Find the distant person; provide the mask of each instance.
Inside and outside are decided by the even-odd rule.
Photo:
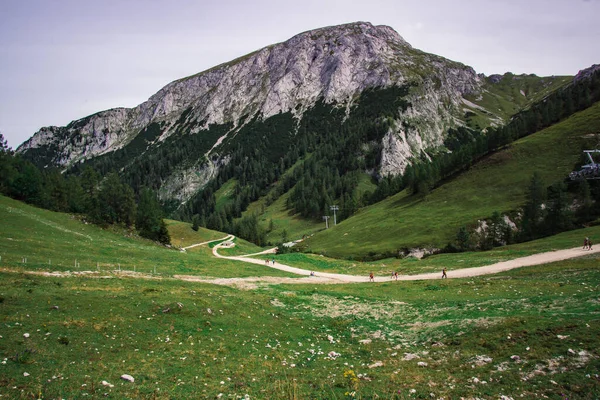
[[[314,277],[315,276],[315,272],[313,271],[311,271],[310,274],[311,277]]]
[[[441,277],[442,279],[447,278],[447,269],[448,268],[444,267],[442,273],[442,277]]]
[[[372,271],[369,276],[369,280],[370,282],[374,282],[374,275]]]
[[[587,236],[584,240],[583,250],[586,250],[588,247],[589,239]]]
[[[395,280],[398,280],[398,272],[396,271],[395,270],[394,275]]]
[[[592,250],[592,242],[589,238],[588,241],[588,250]]]
[[[272,264],[275,265],[275,260],[273,257],[272,262]]]

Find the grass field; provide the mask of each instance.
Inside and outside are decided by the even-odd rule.
[[[309,251],[339,258],[352,258],[393,254],[406,248],[421,247],[441,248],[453,240],[459,227],[490,217],[494,211],[504,212],[516,210],[523,204],[526,189],[534,172],[539,172],[545,183],[549,185],[568,176],[581,156],[581,150],[586,146],[596,147],[600,128],[600,102],[586,110],[578,113],[558,124],[517,141],[507,148],[487,157],[459,176],[435,189],[426,196],[412,196],[402,192],[370,207],[366,207],[353,216],[334,227],[317,233],[307,241]]]
[[[471,126],[475,127],[483,128],[489,125],[490,117],[490,112],[506,124],[510,117],[519,111],[527,108],[532,104],[540,101],[549,94],[570,82],[573,77],[567,76],[540,77],[533,75],[515,75],[507,72],[498,83],[487,83],[484,90],[481,94],[468,96],[466,98],[486,110],[471,107],[470,110],[474,115],[472,115],[469,122]]]
[[[404,282],[324,286],[300,285],[275,286],[249,291],[169,280],[51,278],[15,273],[0,273],[0,314],[3,318],[0,342],[0,395],[6,398],[156,398],[353,399],[474,398],[562,398],[593,399],[600,397],[599,360],[600,317],[598,258],[593,257],[519,270],[494,276],[463,280]],[[123,373],[135,377],[133,384],[119,379]]]

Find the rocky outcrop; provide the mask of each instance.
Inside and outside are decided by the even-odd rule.
[[[579,71],[577,75],[574,77],[573,82],[575,83],[579,81],[584,79],[588,79],[594,74],[599,71],[600,71],[600,64],[595,64],[585,69]]]
[[[63,128],[43,128],[17,150],[24,153],[32,149],[49,149],[52,163],[63,166],[121,148],[129,143],[148,125],[155,122],[162,122],[163,131],[154,145],[174,134],[202,134],[213,124],[233,123],[234,128],[256,115],[263,119],[290,110],[296,118],[302,118],[303,112],[322,99],[327,103],[348,106],[364,89],[411,84],[411,89],[407,99],[410,104],[384,138],[382,159],[379,174],[384,175],[401,173],[411,158],[427,148],[441,145],[448,127],[459,124],[463,96],[481,90],[481,79],[472,68],[414,49],[390,27],[359,22],[313,30],[299,34],[285,42],[269,46],[240,58],[195,75],[172,82],[160,90],[147,101],[132,109],[121,108],[104,111],[74,122]],[[165,177],[165,185],[185,198],[192,191],[181,186],[193,181],[194,190],[205,182],[205,178],[192,179],[193,176],[212,176],[215,164],[199,160],[198,164],[208,166],[209,171],[181,171],[171,177]]]

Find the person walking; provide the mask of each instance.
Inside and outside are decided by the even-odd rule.
[[[588,241],[588,250],[592,250],[592,242],[589,238]]]
[[[374,276],[373,272],[370,272],[369,279],[370,282],[374,282]]]
[[[444,267],[442,273],[442,279],[447,278],[447,269],[448,268]]]
[[[583,250],[586,250],[588,248],[589,238],[587,237],[584,239]]]

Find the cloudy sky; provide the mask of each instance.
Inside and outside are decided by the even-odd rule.
[[[321,27],[359,21],[391,26],[416,48],[467,64],[486,75],[507,72],[547,75],[574,75],[580,70],[600,61],[600,0],[374,0],[355,2],[343,0],[160,0],[0,0],[0,131],[14,149],[44,125],[67,125],[71,121],[101,110],[120,106],[133,107],[144,101],[169,82],[204,70],[271,44],[284,41],[298,33]]]

